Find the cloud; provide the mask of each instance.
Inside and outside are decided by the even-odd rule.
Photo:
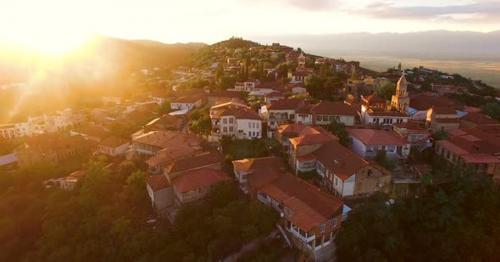
[[[392,2],[376,2],[369,5],[364,9],[364,12],[371,16],[379,18],[417,19],[435,18],[456,19],[491,19],[495,20],[499,18],[500,14],[500,2],[481,1],[477,1],[471,4],[457,5],[435,6],[399,6]]]
[[[283,0],[284,2],[293,6],[297,8],[312,11],[318,11],[333,8],[337,2],[336,0]]]

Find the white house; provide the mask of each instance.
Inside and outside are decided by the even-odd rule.
[[[262,138],[262,120],[258,114],[245,105],[233,102],[226,103],[214,106],[210,110],[210,114],[212,125],[212,136],[215,140],[223,136],[231,136],[239,139]]]
[[[364,158],[373,158],[381,150],[385,151],[387,157],[397,159],[403,159],[407,158],[410,152],[410,143],[403,137],[393,131],[377,129],[347,129],[352,139],[352,150]]]
[[[173,102],[171,104],[171,109],[174,110],[191,110],[195,108],[201,107],[203,104],[203,100],[201,97],[197,96],[185,96],[177,99]]]
[[[124,155],[129,148],[130,146],[130,142],[124,139],[123,139],[116,137],[111,136],[103,140],[98,146],[98,152],[111,156],[115,156]]]

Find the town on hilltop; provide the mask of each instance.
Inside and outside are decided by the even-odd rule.
[[[452,236],[467,235],[466,239],[452,241],[450,249],[475,249],[471,242],[486,241],[491,248],[499,245],[498,199],[490,199],[500,183],[500,96],[498,91],[480,81],[423,67],[407,68],[400,64],[383,72],[376,72],[363,67],[359,62],[323,57],[277,43],[262,45],[237,37],[214,44],[201,47],[178,66],[167,68],[153,66],[136,70],[126,77],[138,87],[129,93],[97,96],[91,105],[65,108],[0,125],[0,194],[11,200],[0,206],[0,212],[10,212],[25,224],[16,229],[42,236],[39,240],[8,230],[10,224],[0,225],[0,240],[4,231],[27,243],[26,259],[62,260],[74,257],[91,260],[192,261],[366,261],[368,257],[360,248],[370,247],[374,261],[381,254],[396,254],[404,261],[407,254],[421,253],[415,261],[440,252],[434,250],[425,255],[426,248],[443,244]],[[15,261],[24,251],[14,249],[0,260]],[[122,250],[122,254],[107,253],[98,245],[110,245]],[[452,254],[439,253],[440,258],[451,260],[461,256],[458,251]],[[466,213],[484,201],[490,203],[475,214]],[[476,228],[469,227],[452,233],[453,228],[486,221]],[[498,256],[484,251],[478,260],[488,260]],[[398,225],[404,225],[407,231],[399,232]],[[476,241],[471,232],[481,232]]]

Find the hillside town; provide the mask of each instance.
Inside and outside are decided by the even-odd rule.
[[[235,189],[237,200],[264,208],[254,217],[270,217],[270,228],[258,226],[246,230],[238,245],[207,255],[209,261],[237,261],[263,247],[255,243],[272,243],[288,261],[333,261],[336,257],[336,237],[358,207],[372,197],[380,195],[387,197],[387,206],[408,199],[423,197],[429,182],[433,185],[451,183],[446,175],[459,170],[500,184],[500,97],[497,90],[477,81],[423,67],[406,69],[400,64],[381,73],[364,68],[359,62],[317,56],[300,49],[279,44],[263,45],[237,38],[231,39],[199,49],[190,60],[165,75],[160,67],[144,68],[130,75],[141,87],[133,96],[101,96],[95,106],[87,108],[69,108],[27,118],[24,122],[0,124],[0,172],[5,174],[45,165],[56,165],[58,170],[46,176],[41,183],[45,191],[61,190],[70,193],[87,188],[83,183],[94,175],[96,162],[102,165],[100,171],[118,176],[141,173],[143,182],[137,194],[147,195],[146,214],[148,227],[174,226],[182,223],[198,203],[215,203],[218,194]],[[227,224],[221,217],[214,215],[217,223]],[[130,209],[135,209],[134,202],[125,200]],[[126,171],[132,165],[135,172]],[[129,176],[126,183],[133,183]]]

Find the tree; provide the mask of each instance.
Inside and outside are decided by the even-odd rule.
[[[499,121],[500,121],[500,103],[496,102],[490,102],[481,107],[482,111],[491,117]]]
[[[383,167],[389,170],[393,170],[395,166],[395,164],[392,160],[387,157],[386,152],[385,150],[378,150],[378,151],[375,158],[375,162],[382,166]]]
[[[345,146],[350,146],[352,142],[352,141],[346,129],[344,124],[342,122],[338,122],[334,120],[329,126],[328,124],[327,130],[334,134],[335,135],[339,138],[339,143],[340,143]]]
[[[377,95],[387,100],[391,100],[393,94],[394,96],[396,89],[395,85],[391,82],[388,81],[384,83],[376,90]]]
[[[500,245],[500,222],[497,217],[500,210],[500,190],[488,177],[473,175],[466,172],[455,172],[447,174],[449,183],[445,184],[423,184],[425,193],[417,198],[396,200],[392,205],[384,195],[377,195],[352,210],[347,219],[343,224],[335,240],[337,246],[336,254],[339,261],[495,261],[498,257],[496,250]]]

